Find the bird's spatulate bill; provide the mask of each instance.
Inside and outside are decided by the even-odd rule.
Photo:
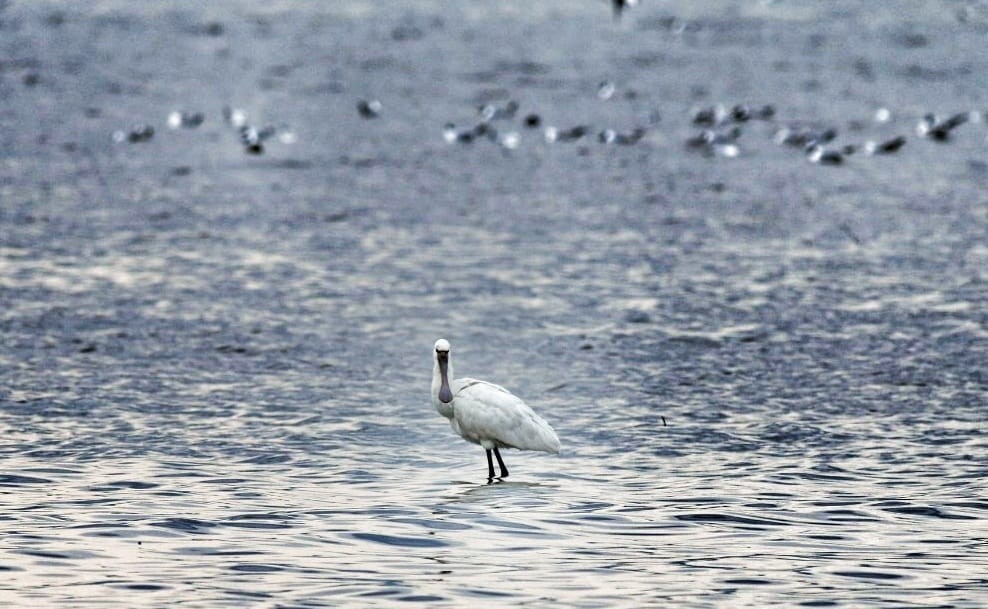
[[[441,385],[438,396],[439,400],[444,403],[448,403],[452,401],[453,397],[450,387],[447,370],[448,368],[448,356],[441,354],[440,353],[438,361],[441,377]]]

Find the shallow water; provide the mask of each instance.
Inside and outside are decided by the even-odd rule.
[[[986,245],[985,124],[973,121],[943,145],[913,137],[914,121],[927,111],[985,110],[984,10],[976,4],[904,3],[900,13],[853,1],[810,10],[787,3],[648,3],[614,25],[605,3],[511,3],[466,10],[441,2],[401,2],[397,11],[372,3],[267,5],[164,3],[146,9],[109,1],[82,15],[69,2],[0,8],[0,489],[0,600],[15,607],[300,607],[488,604],[573,607],[712,606],[981,607],[988,603]],[[483,450],[456,438],[429,402],[432,344],[440,335],[452,340],[456,372],[507,385],[550,421],[564,442],[561,456],[505,451],[512,476],[488,486]],[[552,125],[630,128],[662,115],[638,146],[547,142],[515,121],[522,145],[511,151],[485,141],[451,146],[442,141],[442,124],[472,125],[475,104],[512,97]],[[902,133],[910,138],[901,153],[886,157],[851,156],[842,167],[821,167],[771,142],[773,130],[790,122],[836,126],[843,144]],[[745,125],[738,159],[708,158],[684,150],[694,104],[775,103],[777,118]],[[257,120],[292,125],[297,144],[270,143],[264,156],[248,157],[218,115],[224,103],[246,108]],[[175,108],[207,112],[199,131],[168,131],[163,120]],[[109,134],[143,121],[157,126],[150,143],[114,144]],[[354,104],[380,97],[382,116],[363,121]],[[611,101],[595,95],[605,78],[617,84]],[[878,106],[893,110],[889,125],[870,120]]]

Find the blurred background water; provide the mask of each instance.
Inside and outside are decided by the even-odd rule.
[[[615,22],[602,2],[226,2],[0,2],[0,599],[9,607],[298,607],[428,605],[611,607],[678,606],[982,607],[988,604],[986,382],[986,94],[988,11],[983,2],[646,2]],[[429,403],[432,343],[441,336],[452,340],[457,373],[505,384],[552,423],[564,444],[562,456],[506,451],[511,478],[488,486],[483,451],[457,438]],[[689,151],[696,108],[772,105],[772,119],[741,122],[736,156]],[[772,140],[781,128],[835,129],[834,146],[858,146],[838,167],[823,166]],[[226,105],[278,130],[259,155],[250,155],[220,110]],[[443,124],[473,130],[484,103],[503,109],[512,99],[520,109],[468,144],[443,141]],[[927,113],[967,112],[969,120],[943,143],[914,135],[914,125]],[[900,135],[908,141],[896,154],[867,156],[861,144]],[[632,146],[601,144],[598,132],[646,130]],[[198,129],[168,129],[172,111],[203,112]],[[579,142],[546,141],[545,128],[588,127]],[[127,142],[134,125],[155,127],[148,141]],[[357,111],[360,101],[380,100],[378,114]]]

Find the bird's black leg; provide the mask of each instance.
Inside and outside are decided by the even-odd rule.
[[[509,476],[509,472],[501,456],[497,447],[496,446],[493,450],[495,456],[496,456],[500,469],[501,474],[501,478],[505,478]],[[493,468],[491,468],[491,473],[493,476]]]
[[[488,464],[488,473],[489,475],[488,480],[494,480],[495,474],[493,463],[491,456],[491,449],[486,449],[486,453]],[[500,463],[500,457],[498,454],[498,460]]]

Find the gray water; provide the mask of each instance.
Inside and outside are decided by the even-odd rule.
[[[982,607],[988,604],[986,229],[986,123],[972,119],[942,144],[917,137],[912,128],[925,112],[986,111],[988,10],[978,2],[701,3],[647,2],[615,24],[606,3],[359,2],[328,8],[317,2],[224,3],[0,3],[0,600],[8,607],[120,607],[551,606],[566,607],[719,606]],[[439,336],[452,341],[457,373],[494,381],[516,392],[554,425],[564,445],[561,456],[504,451],[512,476],[488,485],[483,450],[456,437],[430,404],[431,348]],[[775,104],[775,118],[744,123],[738,158],[706,157],[683,147],[697,105]],[[908,144],[893,156],[850,155],[839,167],[823,167],[771,141],[775,130],[791,123],[838,129],[837,146],[905,134]],[[488,141],[448,145],[441,125],[473,126],[478,103],[519,101],[519,116],[496,127],[520,134],[516,150]],[[298,135],[295,144],[270,140],[263,155],[248,156],[219,113],[225,103]],[[590,124],[588,139],[550,144],[520,121],[530,111],[559,128]],[[648,134],[633,147],[599,144],[596,131],[647,126]],[[176,108],[207,114],[199,130],[168,130],[164,118]],[[114,143],[111,133],[145,121],[157,129],[148,143]],[[381,99],[381,117],[363,120],[355,108],[358,100]],[[596,95],[605,79],[616,85],[611,100]]]

